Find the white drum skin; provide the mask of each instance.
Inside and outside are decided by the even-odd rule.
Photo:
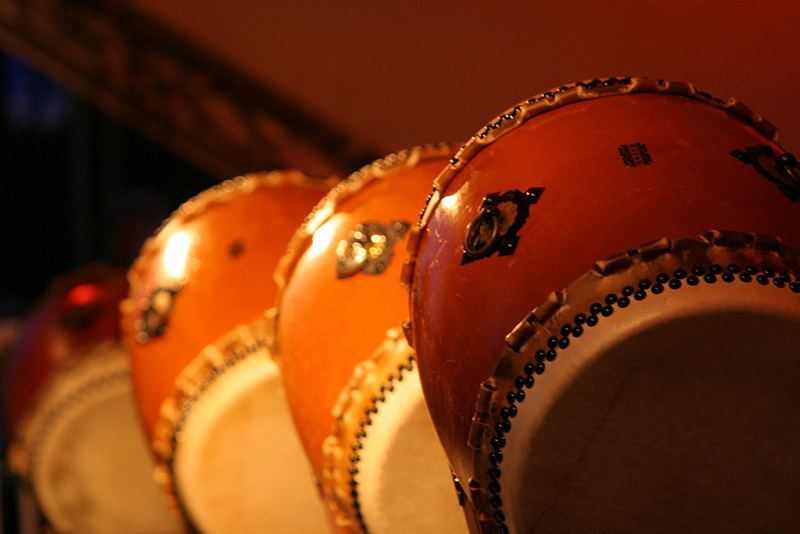
[[[27,423],[17,446],[25,449],[30,458],[28,468],[29,476],[37,501],[49,523],[59,532],[154,534],[183,531],[181,521],[169,509],[152,476],[154,465],[138,417],[130,379],[128,355],[118,344],[107,343],[100,345],[58,374],[38,403],[34,416]]]
[[[800,376],[800,286],[796,274],[797,257],[789,251],[776,249],[755,252],[760,247],[726,247],[706,242],[725,242],[725,234],[673,241],[657,258],[624,265],[621,256],[609,262],[623,266],[616,272],[591,271],[537,309],[508,338],[509,346],[491,380],[483,385],[490,397],[483,451],[476,462],[477,476],[498,499],[498,531],[529,532],[536,528],[566,532],[590,528],[611,531],[791,531],[799,524],[795,504],[800,487],[800,464],[794,451],[798,436],[791,422],[800,399],[795,383]],[[605,304],[596,314],[589,312],[595,300]],[[771,249],[779,243],[765,239]],[[504,426],[490,431],[496,421]]]
[[[361,440],[358,484],[361,508],[365,523],[370,526],[371,532],[393,534],[427,531],[431,526],[450,526],[448,532],[465,532],[463,513],[460,508],[443,451],[430,445],[439,443],[425,403],[416,367],[403,374],[403,380],[393,382],[394,391],[386,394],[387,402],[381,403],[377,414],[373,415],[366,437]],[[423,477],[426,483],[422,485],[408,484],[409,472],[414,477]],[[430,499],[438,499],[433,507]]]
[[[193,522],[201,532],[243,533],[263,531],[286,532],[322,532],[327,528],[322,505],[313,482],[310,465],[301,451],[301,445],[293,426],[280,379],[279,368],[266,351],[260,350],[248,355],[220,374],[184,416],[174,455],[175,486],[182,498],[193,504]],[[260,510],[268,502],[271,512],[267,517]],[[232,487],[241,488],[236,499],[231,498]]]

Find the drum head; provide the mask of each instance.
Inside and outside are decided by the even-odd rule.
[[[800,433],[793,424],[800,400],[796,384],[800,376],[800,285],[795,274],[796,261],[789,252],[761,251],[747,246],[733,249],[706,244],[703,239],[676,240],[658,259],[639,260],[603,277],[605,262],[542,305],[508,337],[512,348],[503,356],[492,379],[483,386],[496,388],[476,470],[494,509],[494,523],[516,533],[538,530],[565,532],[592,530],[617,531],[788,531],[800,526],[795,506],[800,494],[800,459],[795,451]]]
[[[143,435],[136,410],[128,368],[127,354],[118,345],[107,343],[94,348],[92,352],[56,375],[22,434],[24,439],[15,445],[26,451],[29,459],[28,474],[37,499],[48,522],[59,532],[116,533],[150,533],[181,532],[180,520],[170,512],[152,476],[154,464]]]
[[[270,357],[257,322],[252,327],[241,326],[206,348],[178,379],[181,395],[176,399],[166,401],[163,408],[165,415],[179,410],[180,417],[163,419],[157,433],[156,448],[163,452],[164,463],[170,467],[167,486],[173,488],[179,504],[196,529],[209,534],[235,532],[323,532],[328,525],[318,491],[314,486],[311,469],[295,430],[283,390],[278,366]]]
[[[430,531],[431,527],[451,526],[450,532],[466,532],[463,512],[458,504],[446,458],[436,435],[425,404],[416,368],[394,385],[394,390],[372,418],[372,425],[361,444],[359,467],[359,500],[365,524],[372,526],[370,531],[388,534]],[[423,478],[426,483],[408,484],[409,472],[416,478]]]
[[[327,490],[335,496],[340,509],[357,509],[356,518],[362,531],[384,534],[437,531],[446,527],[448,532],[466,532],[466,524],[454,488],[446,457],[436,434],[425,403],[413,354],[399,328],[389,330],[385,341],[372,357],[356,367],[350,382],[343,391],[333,411],[337,418],[334,430],[323,446],[325,452],[324,481]]]

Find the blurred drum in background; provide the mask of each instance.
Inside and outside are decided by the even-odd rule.
[[[400,152],[362,168],[333,189],[298,231],[275,275],[280,287],[274,325],[276,357],[281,365],[289,403],[301,438],[323,490],[336,531],[381,534],[407,532],[466,532],[446,459],[434,431],[421,392],[413,356],[399,328],[407,313],[407,297],[399,283],[403,249],[409,228],[418,218],[434,179],[454,153],[455,146],[431,145]]]
[[[409,240],[410,260],[402,278],[410,290],[412,320],[406,331],[417,353],[423,390],[434,422],[471,511],[472,529],[479,532],[581,531],[788,530],[797,528],[796,502],[800,494],[800,470],[794,416],[800,406],[800,298],[796,255],[800,242],[800,175],[796,159],[779,146],[775,128],[735,100],[720,101],[688,84],[635,78],[612,78],[562,87],[529,99],[503,113],[472,138],[437,179],[429,205]]]
[[[144,247],[127,275],[132,289],[123,306],[123,333],[132,353],[132,370],[139,409],[157,459],[159,481],[194,528],[207,534],[242,532],[320,532],[326,527],[323,509],[282,393],[278,368],[271,358],[262,312],[274,303],[276,288],[271,276],[296,226],[336,180],[311,179],[294,170],[248,175],[219,184],[183,204]]]
[[[123,272],[97,264],[59,278],[27,318],[6,362],[3,374],[3,411],[7,435],[12,439],[8,457],[13,470],[30,486],[45,519],[57,532],[116,533],[166,533],[183,531],[179,518],[171,513],[152,476],[154,465],[137,413],[131,385],[128,356],[120,342],[118,306],[129,290]]]

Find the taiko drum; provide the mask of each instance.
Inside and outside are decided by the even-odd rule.
[[[800,183],[796,159],[779,145],[776,129],[736,100],[719,100],[687,84],[638,78],[611,78],[561,87],[513,106],[482,129],[462,148],[438,179],[428,206],[409,240],[410,260],[402,278],[410,288],[411,322],[406,330],[417,353],[423,390],[435,425],[463,491],[472,529],[480,532],[787,529],[797,527],[794,505],[800,491],[800,463],[794,451],[797,435],[790,422],[800,403],[795,383],[800,376],[800,288],[794,251],[800,247]]]
[[[276,532],[314,531],[324,527],[324,515],[281,391],[278,368],[269,356],[270,340],[259,317],[274,301],[276,288],[271,276],[295,228],[335,181],[311,179],[296,171],[252,174],[226,181],[184,203],[142,249],[141,254],[128,273],[132,291],[123,306],[124,333],[131,350],[133,378],[140,411],[158,462],[158,478],[193,528],[208,534],[265,530]]]
[[[436,437],[423,400],[413,356],[399,326],[407,314],[407,296],[398,282],[407,232],[417,219],[434,179],[454,152],[455,146],[431,145],[397,153],[363,168],[334,188],[298,231],[276,273],[280,289],[274,322],[276,355],[281,365],[289,403],[304,446],[320,482],[336,532],[457,532],[466,530],[444,454]]]
[[[180,520],[172,515],[152,476],[154,465],[137,416],[130,377],[128,356],[120,342],[118,306],[128,289],[123,272],[97,263],[60,277],[28,316],[5,365],[3,376],[4,423],[11,440],[9,457],[12,468],[32,490],[37,503],[48,524],[58,532],[120,532],[165,533],[182,531]]]

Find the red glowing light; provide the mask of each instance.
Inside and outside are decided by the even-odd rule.
[[[87,305],[96,301],[100,298],[100,290],[97,285],[90,283],[85,283],[72,288],[67,295],[67,300],[70,305],[81,306]]]

